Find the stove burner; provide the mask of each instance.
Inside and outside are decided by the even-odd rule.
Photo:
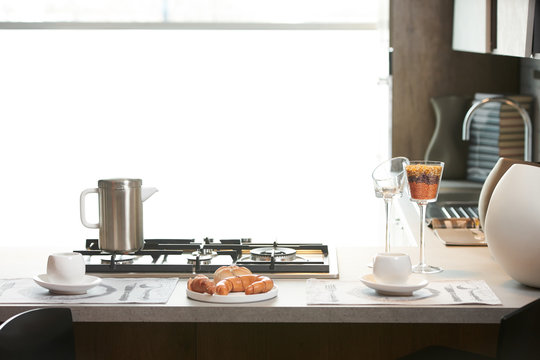
[[[86,250],[76,250],[83,255],[88,273],[104,273],[116,275],[126,273],[167,273],[174,274],[180,277],[187,277],[193,274],[211,274],[220,267],[233,264],[246,267],[254,273],[261,274],[270,273],[280,277],[303,276],[333,277],[337,276],[337,265],[334,252],[330,255],[329,246],[319,243],[257,243],[249,242],[244,239],[226,239],[215,242],[209,238],[205,238],[203,242],[198,242],[193,239],[145,239],[143,249],[131,254],[112,254],[101,251],[98,239],[86,239]]]
[[[202,254],[198,251],[193,252],[187,256],[187,261],[191,263],[195,263],[197,260],[197,259],[202,262],[209,262],[212,258],[212,254]]]
[[[134,256],[124,255],[115,255],[114,257],[112,256],[108,259],[101,259],[101,263],[103,264],[110,265],[113,261],[114,263],[115,264],[133,264],[135,258]]]
[[[251,259],[257,261],[271,261],[272,257],[277,261],[293,261],[296,257],[296,250],[291,248],[277,247],[264,247],[262,248],[257,248],[250,250]]]
[[[193,252],[192,253],[191,255],[195,257],[197,257],[197,255],[202,256],[216,256],[217,254],[217,252],[211,249],[203,248],[205,249],[200,249]]]

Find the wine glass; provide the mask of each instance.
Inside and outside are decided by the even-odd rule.
[[[386,220],[385,243],[385,251],[386,253],[390,252],[390,236],[389,232],[390,216],[393,198],[401,197],[405,185],[406,173],[405,166],[409,164],[409,160],[404,157],[396,157],[385,161],[378,165],[373,171],[372,176],[374,184],[375,194],[377,198],[383,198],[385,205]]]
[[[440,180],[442,176],[444,166],[444,162],[434,161],[411,161],[409,165],[405,165],[407,176],[410,196],[410,200],[417,203],[420,211],[420,259],[418,264],[413,267],[413,272],[427,274],[441,272],[442,268],[434,266],[428,265],[425,260],[425,246],[424,235],[426,215],[426,210],[427,204],[437,200]]]

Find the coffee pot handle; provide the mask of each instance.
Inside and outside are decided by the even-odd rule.
[[[90,193],[98,193],[98,188],[91,188],[83,191],[80,196],[80,216],[82,224],[86,227],[91,228],[99,228],[101,224],[97,223],[90,223],[86,221],[85,208],[86,207],[85,202],[86,195]]]

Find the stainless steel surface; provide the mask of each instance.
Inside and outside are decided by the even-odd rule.
[[[455,218],[478,218],[478,206],[476,202],[445,202],[443,203],[436,203],[428,205],[427,216],[429,218],[448,218],[446,219]]]
[[[135,258],[134,256],[126,255],[117,255],[116,257],[115,255],[114,262],[117,264],[133,264]],[[101,263],[104,264],[110,265],[111,261],[111,258],[103,258],[102,260],[101,258]]]
[[[482,184],[466,182],[466,181],[443,181],[441,183],[441,187],[439,192],[438,201],[429,205],[427,211],[427,218],[440,218],[444,219],[457,218],[478,218],[478,199],[482,188]]]
[[[462,137],[463,141],[469,140],[470,136],[470,127],[472,116],[477,109],[490,102],[496,102],[508,105],[516,109],[520,115],[524,123],[524,161],[532,161],[532,125],[529,114],[527,112],[519,103],[505,97],[494,97],[484,99],[472,106],[468,111],[465,116],[463,124]]]
[[[209,261],[211,260],[213,256],[211,252],[209,253],[205,253],[198,251],[194,252],[192,252],[191,255],[188,256],[188,261],[191,262],[200,261],[202,262]]]
[[[112,179],[108,180],[99,180],[98,184],[99,210],[99,242],[100,248],[104,251],[115,253],[127,253],[134,252],[142,248],[144,244],[143,237],[143,212],[141,196],[141,187],[142,181],[138,179]]]
[[[276,261],[293,261],[296,257],[296,250],[290,248],[276,247],[267,247],[263,248],[257,248],[250,251],[251,259],[257,261],[270,261],[273,256]]]

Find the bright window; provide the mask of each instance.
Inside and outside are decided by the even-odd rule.
[[[386,1],[361,0],[1,0],[0,5],[0,21],[15,22],[157,22],[250,23],[314,23],[376,23],[379,18],[379,11]]]
[[[374,196],[370,175],[374,166],[389,155],[389,88],[382,80],[387,74],[385,45],[378,30],[275,30],[1,30],[0,85],[0,151],[3,155],[1,185],[5,192],[0,205],[0,245],[37,246],[52,243],[71,249],[82,248],[85,238],[97,238],[97,230],[84,229],[79,219],[79,194],[85,188],[96,187],[99,178],[130,177],[143,179],[143,185],[157,187],[160,191],[144,203],[144,229],[146,238],[221,238],[250,237],[255,241],[354,243],[358,245],[382,245],[384,228],[382,202]],[[89,201],[89,220],[97,222],[97,203]]]

